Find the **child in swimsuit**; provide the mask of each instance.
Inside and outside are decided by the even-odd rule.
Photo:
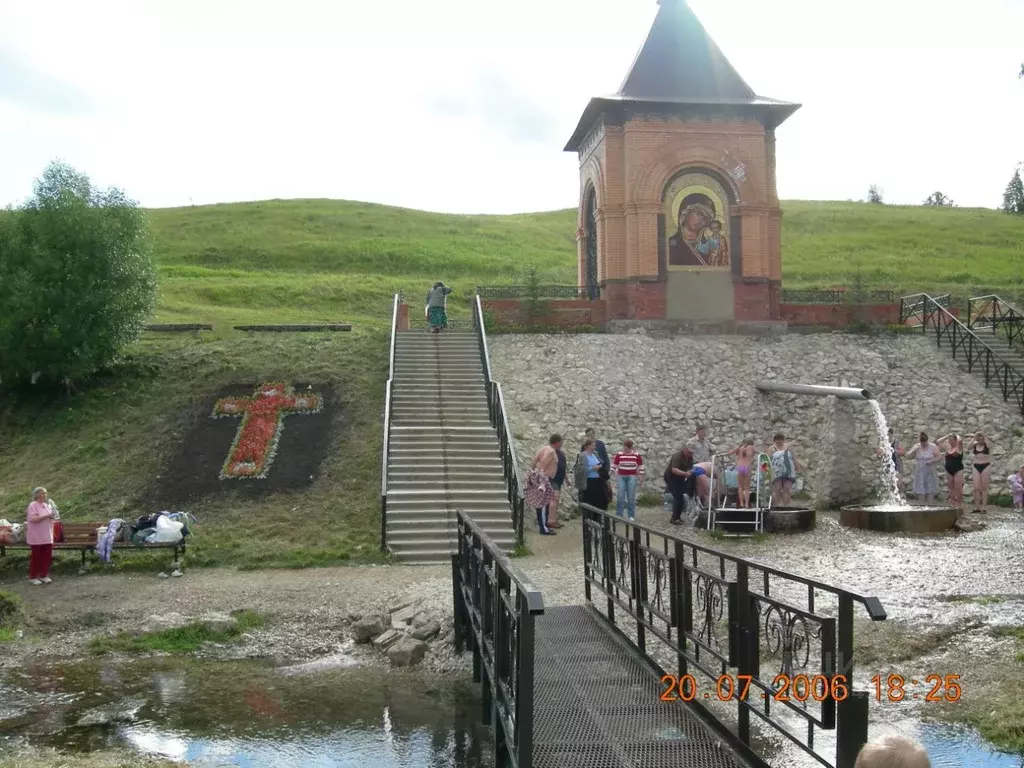
[[[737,461],[736,465],[738,492],[738,502],[740,508],[749,508],[751,467],[756,458],[756,452],[754,448],[754,442],[753,438],[748,438],[737,448],[729,451],[727,455],[737,455]]]
[[[1024,465],[1018,471],[1008,477],[1014,509],[1018,511],[1024,511]]]

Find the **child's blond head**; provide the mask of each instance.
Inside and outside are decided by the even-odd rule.
[[[860,752],[855,763],[855,768],[931,768],[931,764],[926,750],[915,741],[903,736],[894,735],[886,737],[876,744],[866,744]]]

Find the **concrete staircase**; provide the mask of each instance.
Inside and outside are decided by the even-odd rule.
[[[515,543],[498,439],[489,422],[484,374],[476,334],[471,331],[450,331],[434,335],[427,330],[415,329],[396,334],[386,499],[388,547],[397,561],[415,564],[447,562],[456,550],[456,509],[468,511],[503,550],[511,550]]]

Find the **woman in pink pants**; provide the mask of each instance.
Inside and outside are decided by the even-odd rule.
[[[57,514],[54,507],[49,503],[46,488],[38,487],[33,492],[33,500],[28,506],[26,512],[27,521],[25,539],[30,548],[29,580],[33,585],[50,584],[51,580],[48,575],[52,559],[54,520]]]

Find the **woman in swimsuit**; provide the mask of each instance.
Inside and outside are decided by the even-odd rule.
[[[991,474],[991,446],[983,432],[978,432],[968,447],[973,457],[972,490],[974,513],[985,513],[988,499],[989,482]]]
[[[739,508],[749,509],[751,468],[756,458],[756,452],[753,438],[748,438],[737,448],[729,451],[727,455],[737,455],[736,465]]]
[[[956,506],[963,506],[963,485],[964,481],[963,442],[961,437],[957,433],[952,433],[936,440],[937,444],[944,455],[945,468],[948,478],[948,488],[949,504]]]

